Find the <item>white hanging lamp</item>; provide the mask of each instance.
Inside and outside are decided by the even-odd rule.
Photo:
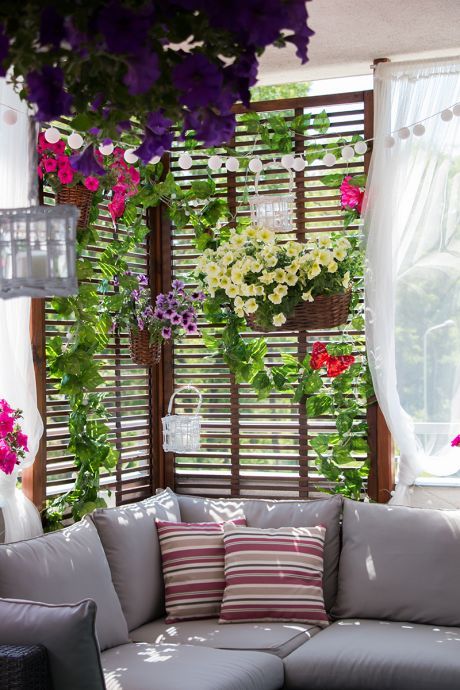
[[[0,209],[0,298],[5,299],[23,296],[38,297],[67,296],[76,294],[78,290],[76,271],[76,228],[79,212],[76,207],[67,205],[47,206],[36,206],[38,182],[36,172],[36,126],[32,123],[29,128],[29,149],[30,157],[29,172],[30,186],[29,197],[31,205],[27,207]]]
[[[288,193],[274,194],[259,194],[259,182],[261,170],[257,172],[255,178],[255,194],[249,197],[249,201],[251,221],[254,226],[268,228],[276,232],[286,233],[293,231],[293,209],[294,199],[293,188],[294,176],[291,168],[289,168],[289,189]]]

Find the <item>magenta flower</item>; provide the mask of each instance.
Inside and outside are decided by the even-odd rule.
[[[43,159],[43,166],[46,172],[49,173],[55,172],[58,164],[56,159],[52,158],[45,158],[47,159]]]
[[[89,190],[95,192],[99,187],[99,181],[97,178],[93,177],[89,176],[91,177],[87,177],[84,181],[84,186]]]
[[[29,451],[28,444],[28,436],[19,430],[16,434],[16,442],[18,446],[24,449],[24,451],[28,452]]]
[[[185,327],[186,332],[191,335],[192,334],[196,334],[198,333],[198,329],[196,323],[192,322],[189,322]]]
[[[0,434],[3,436],[7,434],[12,433],[14,428],[14,417],[4,410],[0,414]]]
[[[58,172],[58,177],[61,184],[69,184],[73,181],[74,175],[74,174],[69,166],[69,168],[62,167]]]
[[[359,213],[361,213],[364,192],[357,186],[352,185],[349,181],[352,179],[352,175],[347,175],[343,180],[340,186],[341,198],[341,205],[344,210],[355,210]]]
[[[14,411],[13,409],[8,403],[5,399],[1,399],[0,402],[0,411],[3,412],[11,414],[15,412]]]
[[[456,446],[460,446],[460,435],[459,433],[451,442],[451,446],[456,447]]]
[[[0,469],[6,474],[10,475],[13,471],[16,465],[19,464],[18,458],[15,452],[11,450],[7,443],[3,440],[0,440]]]

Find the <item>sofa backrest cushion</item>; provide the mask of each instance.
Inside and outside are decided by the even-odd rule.
[[[155,518],[170,521],[180,521],[180,512],[177,497],[169,488],[162,492],[141,502],[115,508],[97,510],[92,515],[106,554],[112,575],[112,579],[130,630],[134,629],[164,615],[164,590],[160,550],[155,522]]]
[[[0,545],[0,597],[22,599],[50,604],[69,604],[78,602],[84,599],[91,599],[97,604],[96,630],[101,650],[129,642],[128,631],[119,600],[112,583],[110,569],[96,529],[91,521],[86,518],[68,528],[32,539],[9,544]]]
[[[0,644],[15,645],[41,644],[46,648],[50,673],[54,690],[105,690],[105,686],[95,628],[96,606],[93,601],[87,600],[78,603],[59,606],[4,598],[0,603]]]
[[[337,618],[366,618],[449,626],[460,626],[460,599],[458,594],[460,577],[460,511],[445,511],[353,502],[347,499],[344,506],[343,527],[343,545],[340,559],[338,597],[332,613]]]
[[[335,600],[337,585],[338,566],[340,551],[340,524],[343,500],[341,496],[337,495],[322,499],[306,501],[289,500],[233,499],[214,500],[183,495],[178,497],[183,521],[191,522],[210,521],[226,521],[245,516],[249,527],[268,528],[293,527],[313,527],[322,523],[326,528],[326,533],[324,553],[324,563],[323,586],[326,611],[330,610]]]

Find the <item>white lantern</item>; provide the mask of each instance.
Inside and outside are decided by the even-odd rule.
[[[359,155],[364,155],[367,151],[368,147],[366,142],[364,141],[360,141],[355,144],[354,149],[356,154]]]
[[[6,124],[10,126],[15,124],[17,121],[18,117],[17,112],[11,109],[7,109],[3,114],[3,120]]]
[[[129,149],[125,151],[124,156],[124,160],[129,164],[133,164],[137,162],[139,157],[135,154],[133,149]],[[114,145],[109,145],[112,146]]]
[[[58,142],[59,141],[61,137],[60,133],[58,129],[54,127],[51,127],[46,130],[44,134],[45,140],[49,143],[53,144]]]
[[[198,389],[192,386],[185,386],[178,389],[171,397],[169,403],[167,416],[162,418],[163,436],[163,448],[165,452],[186,453],[192,453],[200,449],[200,443],[201,421],[200,411],[202,402],[202,396]],[[190,390],[197,394],[198,398],[198,404],[193,414],[181,414],[183,415],[172,414],[173,401],[176,395],[186,390]]]
[[[355,152],[352,146],[347,145],[342,148],[341,151],[342,158],[346,161],[350,161],[354,156]]]
[[[263,168],[263,164],[260,158],[256,157],[257,158],[252,158],[249,162],[248,166],[250,171],[256,174],[260,173],[261,172]]]
[[[322,160],[323,164],[327,167],[332,167],[336,162],[336,157],[334,154],[330,153],[326,153]]]
[[[21,296],[42,297],[74,295],[78,290],[76,271],[76,228],[79,211],[75,206],[58,205],[56,206],[32,206],[27,208],[5,209],[0,210],[0,297],[5,299]]]
[[[188,170],[192,167],[193,163],[193,159],[189,153],[182,153],[179,158],[178,160],[178,164],[180,168],[184,170]]]
[[[113,153],[114,149],[114,145],[113,143],[109,143],[107,144],[102,144],[99,146],[99,150],[102,155],[107,156],[111,155]],[[131,150],[124,153],[126,162],[130,163],[132,162],[136,162],[137,158],[133,161],[127,160],[126,155],[130,155],[134,152]]]
[[[294,174],[292,170],[289,170],[289,192],[280,194],[259,194],[259,184],[260,172],[257,173],[255,179],[255,194],[249,198],[251,221],[253,225],[270,229],[276,232],[291,232],[293,228],[293,212],[294,196],[293,192]]]
[[[232,156],[227,159],[225,165],[228,172],[237,172],[239,169],[240,165],[239,160],[235,157]]]
[[[211,155],[208,161],[208,166],[212,171],[217,172],[221,167],[223,163],[223,161],[221,157],[217,155]]]
[[[76,150],[80,149],[83,144],[83,137],[77,132],[73,132],[68,138],[67,142],[69,147],[73,149],[74,150]]]

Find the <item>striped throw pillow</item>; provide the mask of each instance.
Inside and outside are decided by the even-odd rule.
[[[326,530],[325,526],[270,529],[264,529],[226,525],[224,531],[225,561],[225,577],[226,583],[220,615],[220,623],[270,621],[284,621],[310,623],[323,627],[328,626],[328,618],[325,610],[322,587],[324,542]]]
[[[223,523],[188,523],[163,521],[157,518],[156,522],[160,545],[165,591],[166,622],[213,617],[218,617],[225,585],[224,568]],[[246,525],[245,519],[235,519],[233,524]]]

